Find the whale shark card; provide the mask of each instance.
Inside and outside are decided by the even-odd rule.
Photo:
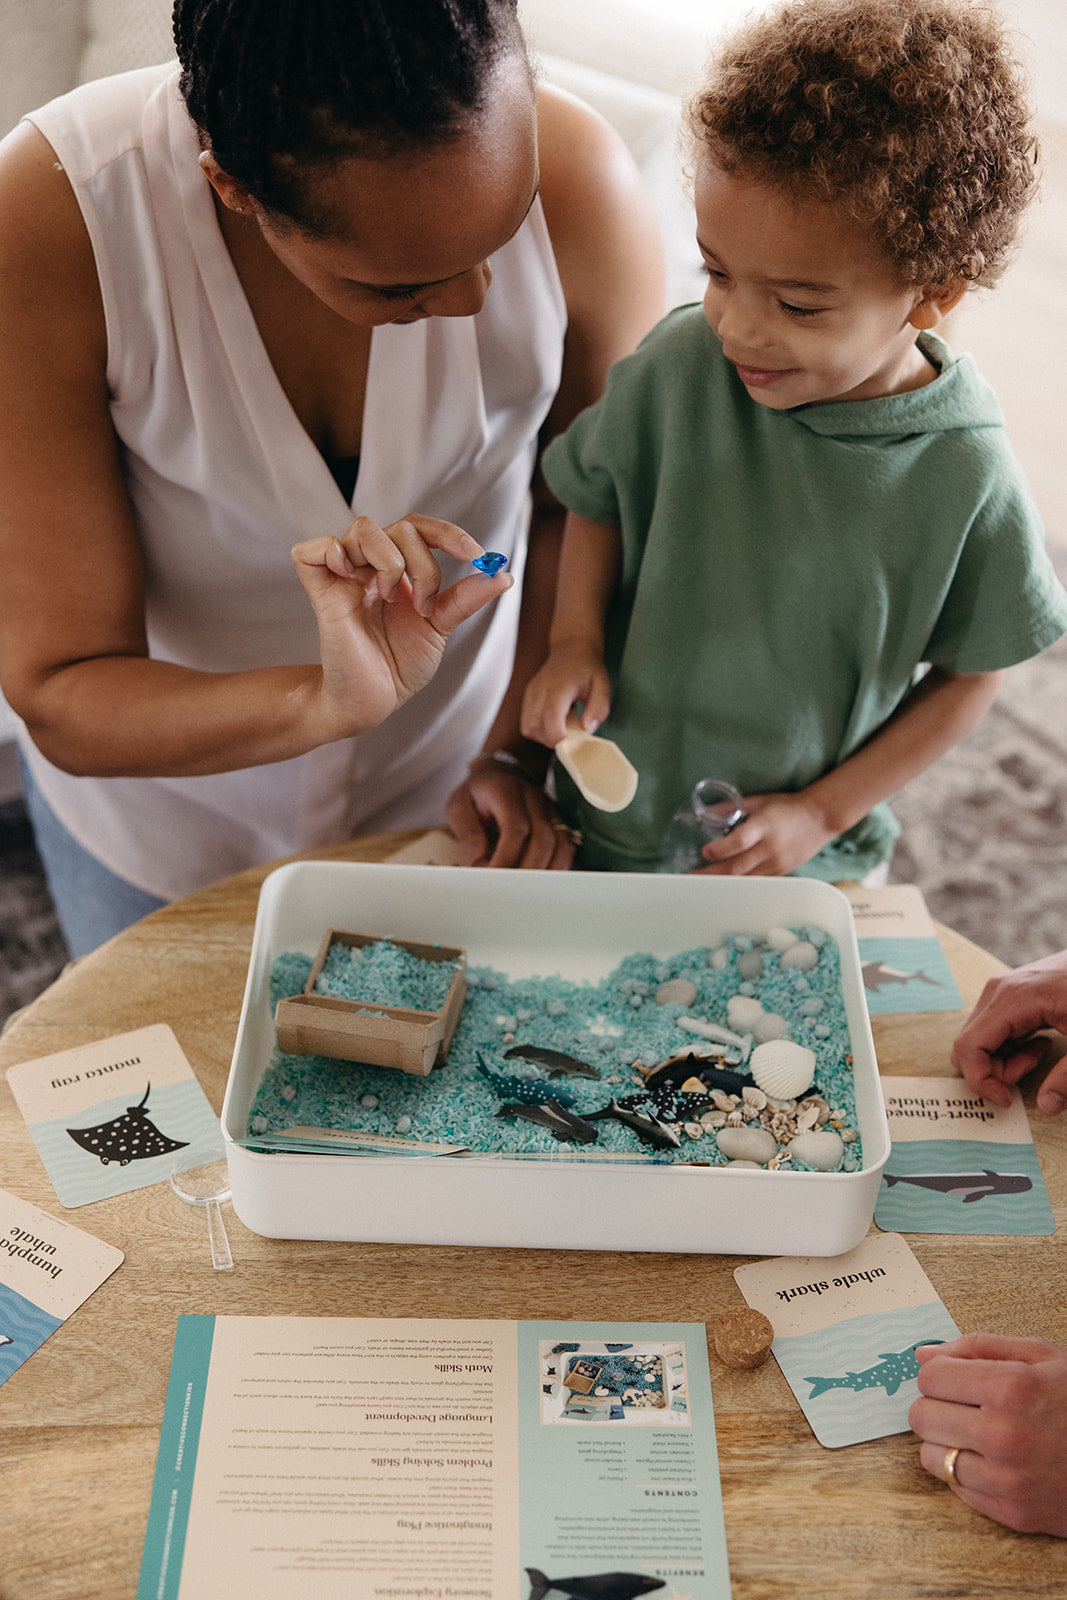
[[[158,1024],[8,1068],[8,1082],[61,1204],[72,1208],[168,1180],[180,1148],[219,1139],[219,1122],[169,1026]]]
[[[0,1383],[4,1383],[123,1262],[123,1252],[10,1193],[0,1190]]]
[[[960,1332],[903,1237],[871,1233],[852,1251],[836,1258],[812,1257],[774,1258],[735,1268],[734,1277],[748,1304],[768,1317],[774,1329],[772,1351],[819,1443],[830,1449],[908,1431],[908,1410],[918,1396],[916,1346],[956,1339]]]
[[[1020,1092],[1013,1088],[1010,1107],[1000,1108],[974,1094],[961,1078],[882,1077],[881,1082],[892,1143],[874,1214],[877,1226],[894,1232],[984,1235],[1049,1235],[1055,1231],[1054,1219]]]
[[[850,886],[844,890],[851,904],[869,1015],[929,1012],[961,1009],[962,999],[920,889],[912,885],[894,885],[878,889]]]

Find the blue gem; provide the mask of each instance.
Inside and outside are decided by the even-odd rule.
[[[472,563],[474,567],[488,577],[492,577],[507,564],[507,557],[499,552],[487,551],[483,556],[474,559]]]

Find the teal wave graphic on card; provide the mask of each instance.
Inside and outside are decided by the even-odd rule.
[[[1046,1236],[1054,1232],[1055,1223],[1034,1145],[950,1138],[907,1141],[894,1139],[875,1209],[875,1223],[889,1231],[965,1234]]]
[[[62,1325],[62,1319],[48,1313],[7,1285],[0,1283],[0,1385]]]
[[[791,1337],[775,1338],[772,1352],[820,1443],[830,1449],[908,1431],[907,1412],[919,1394],[914,1346],[959,1338],[959,1331],[943,1304],[935,1299],[926,1305],[901,1307],[849,1319]]]
[[[866,1002],[870,1015],[928,1012],[959,1009],[963,1002],[938,938],[933,934],[928,937],[859,937],[858,943]]]

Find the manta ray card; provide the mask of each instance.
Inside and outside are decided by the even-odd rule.
[[[908,1431],[908,1410],[918,1396],[916,1347],[956,1339],[960,1332],[903,1237],[875,1232],[852,1251],[836,1258],[802,1257],[768,1259],[737,1268],[733,1275],[748,1304],[768,1317],[774,1329],[772,1351],[819,1443],[831,1449]]]
[[[116,1269],[124,1259],[122,1251],[0,1189],[0,1384],[6,1381]]]
[[[7,1079],[61,1204],[69,1209],[168,1180],[178,1152],[188,1145],[219,1139],[219,1123],[169,1025],[156,1025],[9,1067]]]
[[[1010,1107],[1000,1108],[972,1093],[962,1078],[883,1077],[881,1081],[892,1143],[874,1214],[877,1226],[895,1232],[985,1235],[1048,1235],[1054,1232],[1055,1223],[1019,1089],[1013,1089]]]
[[[851,903],[860,958],[865,997],[870,1015],[929,1012],[961,1009],[962,999],[920,890],[912,885],[894,885],[879,889],[850,887],[844,891]]]

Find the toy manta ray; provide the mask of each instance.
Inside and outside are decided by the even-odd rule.
[[[175,1141],[160,1132],[149,1118],[146,1107],[150,1090],[149,1084],[141,1101],[136,1105],[127,1107],[125,1114],[101,1125],[85,1129],[67,1129],[69,1136],[86,1151],[98,1157],[105,1167],[112,1161],[123,1167],[133,1161],[173,1152],[186,1146],[187,1141]]]

